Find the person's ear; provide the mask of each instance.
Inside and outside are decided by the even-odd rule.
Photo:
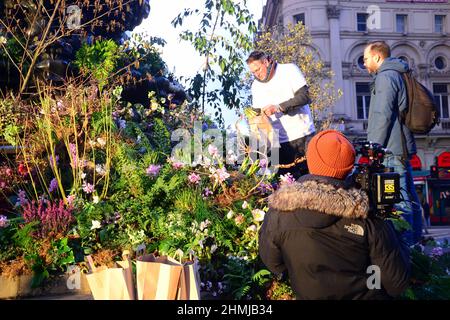
[[[378,63],[380,62],[381,58],[379,54],[376,54],[374,57],[375,62]]]

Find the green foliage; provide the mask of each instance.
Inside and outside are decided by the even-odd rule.
[[[124,189],[129,191],[134,196],[142,195],[144,191],[144,187],[142,179],[143,175],[143,169],[138,160],[138,151],[124,142],[118,142],[115,147],[116,151],[113,158],[113,165],[117,173],[113,187],[116,190]]]
[[[83,44],[81,48],[77,51],[75,63],[80,69],[80,70],[86,74],[92,74],[95,79],[99,82],[99,86],[100,90],[104,86],[114,70],[115,70],[120,54],[118,45],[112,40],[98,40],[93,45]]]
[[[109,228],[102,228],[101,226],[105,221],[113,218],[115,214],[114,207],[109,203],[103,201],[96,204],[90,203],[86,203],[80,213],[76,214],[77,224],[77,232],[81,239],[81,245],[85,254],[90,254],[103,247],[105,244],[113,246],[110,242],[113,237],[109,232]],[[96,223],[100,225],[98,229]]]
[[[144,34],[139,34],[133,33],[131,39],[126,42],[124,51],[128,59],[124,59],[121,63],[120,67],[126,67],[127,64],[131,63],[130,58],[134,58],[134,69],[141,74],[142,78],[149,75],[154,76],[160,76],[166,74],[167,66],[161,57],[160,52],[155,46],[156,45],[164,46],[166,44],[165,40]]]
[[[6,142],[7,142],[12,146],[16,146],[16,140],[18,135],[20,131],[20,128],[17,126],[12,124],[8,124],[4,129],[3,134],[3,136]]]
[[[171,136],[169,131],[168,131],[166,126],[162,120],[163,119],[155,118],[152,130],[153,134],[151,138],[152,143],[154,146],[155,151],[160,152],[167,155],[170,155],[171,147],[171,139],[170,141]]]
[[[190,42],[201,56],[205,58],[205,64],[202,74],[198,73],[191,81],[190,95],[194,98],[194,103],[204,110],[205,106],[205,101],[216,110],[215,117],[222,123],[220,102],[230,109],[239,108],[241,103],[241,98],[239,93],[241,76],[245,68],[245,55],[251,50],[253,43],[252,35],[258,30],[246,5],[246,0],[239,1],[223,0],[206,0],[202,10],[186,9],[171,21],[174,27],[181,26],[188,17],[197,16],[201,17],[198,28],[193,31],[185,30],[180,35],[181,39]],[[218,81],[221,86],[220,90],[207,88],[207,83]]]
[[[65,271],[65,268],[75,262],[74,255],[72,249],[68,244],[68,238],[63,238],[51,242],[50,250],[46,252],[44,256],[38,253],[26,254],[25,259],[32,265],[31,268],[33,272],[33,277],[31,285],[34,288],[39,287],[45,279],[49,278],[50,274],[56,271],[57,272]]]
[[[11,145],[15,146],[18,134],[22,131],[22,127],[19,120],[23,117],[22,109],[17,98],[13,97],[7,99],[0,99],[0,137],[2,137]]]
[[[247,261],[238,257],[229,256],[227,261],[224,265],[224,274],[223,278],[228,292],[231,293],[233,299],[264,299],[265,288],[271,279],[270,272],[264,269],[261,269],[262,265],[261,261]]]
[[[35,229],[35,228],[39,223],[39,221],[33,221],[31,222],[26,224],[21,227],[17,226],[16,232],[13,237],[13,240],[16,246],[22,250],[26,253],[29,253],[34,251],[37,245],[34,238],[32,237],[32,233]]]
[[[285,280],[281,279],[282,280],[275,279],[272,284],[272,286],[270,290],[270,295],[268,298],[271,300],[291,300],[295,298],[295,294],[292,289],[289,280]]]
[[[445,253],[433,254],[432,248],[435,250],[439,247],[425,247],[425,251],[418,246],[417,246],[411,250],[412,270],[412,277],[411,284],[403,296],[404,298],[412,300],[450,300],[450,276],[449,272],[450,260],[450,252]]]

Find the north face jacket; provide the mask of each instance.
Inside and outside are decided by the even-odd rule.
[[[344,181],[331,178],[311,175],[305,175],[293,184],[283,186],[269,197],[269,209],[259,233],[259,252],[262,260],[269,270],[275,273],[282,273],[286,270],[297,299],[388,299],[400,295],[408,285],[410,274],[409,248],[400,241],[395,230],[390,222],[369,215],[369,206],[367,194],[361,190],[346,187]]]

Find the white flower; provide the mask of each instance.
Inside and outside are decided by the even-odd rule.
[[[231,209],[227,214],[227,218],[230,219],[234,216],[234,213]]]
[[[264,220],[265,212],[263,210],[257,209],[253,209],[255,210],[252,210],[253,219],[258,222],[262,221]]]
[[[238,161],[238,157],[235,154],[233,150],[229,150],[227,154],[227,160],[229,164],[233,164],[237,162]]]
[[[248,204],[247,201],[244,201],[242,205],[242,209],[244,209],[248,208]]]
[[[184,256],[184,252],[180,249],[177,249],[175,253],[176,256],[177,254],[180,258],[180,259]]]
[[[102,176],[106,174],[106,169],[104,164],[97,164],[96,167],[96,172],[100,175]]]
[[[257,230],[257,229],[256,225],[252,225],[248,227],[247,230],[251,232],[256,232]]]
[[[93,203],[96,204],[98,203],[100,199],[99,198],[96,194],[94,197],[93,195]]]
[[[103,147],[106,145],[106,140],[102,138],[98,138],[97,141],[100,146]]]
[[[211,159],[210,159],[206,157],[205,156],[203,164],[205,167],[209,167],[211,164]]]
[[[7,43],[7,39],[3,36],[0,36],[0,44],[4,45],[5,44]]]
[[[205,230],[210,224],[210,222],[207,218],[206,220],[201,222],[200,225],[200,229],[201,231],[205,231]]]
[[[210,251],[212,255],[217,249],[218,248],[216,244],[214,244],[212,245]]]
[[[92,223],[91,230],[96,229],[97,229],[101,228],[101,224],[100,221],[96,220],[92,220]]]

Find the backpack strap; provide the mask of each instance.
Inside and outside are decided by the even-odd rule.
[[[408,160],[408,154],[406,138],[403,128],[403,124],[404,126],[401,116],[401,112],[399,108],[398,111],[398,119],[400,127],[401,133],[402,146],[403,152],[403,156],[404,160]],[[406,92],[407,90],[406,79],[405,80],[406,75],[403,73],[399,72],[400,74],[405,87]],[[407,91],[406,93],[407,104],[409,105],[409,96]],[[410,70],[407,72],[411,72],[411,70]]]
[[[399,121],[401,133],[401,137],[403,150],[403,156],[404,160],[408,160],[409,159],[408,155],[406,139],[403,129],[403,122],[402,124],[401,120],[399,116]]]

